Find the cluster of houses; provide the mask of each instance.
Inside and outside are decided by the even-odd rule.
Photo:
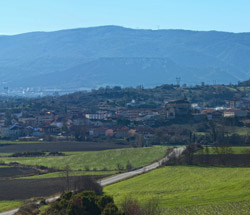
[[[234,100],[229,102],[227,107],[206,108],[198,104],[191,104],[186,100],[168,100],[158,108],[139,108],[131,107],[134,103],[133,100],[128,108],[128,106],[106,110],[103,108],[93,113],[86,111],[68,111],[65,113],[57,113],[54,111],[42,113],[34,113],[32,114],[23,112],[15,113],[0,113],[0,138],[5,139],[34,140],[37,139],[43,140],[49,137],[58,140],[75,140],[75,135],[74,134],[80,131],[85,138],[98,138],[102,137],[125,138],[135,137],[136,135],[140,135],[147,140],[153,139],[155,131],[154,124],[160,121],[173,120],[177,118],[184,118],[188,116],[192,116],[200,120],[224,117],[236,117],[243,118],[248,116],[248,111],[250,107],[250,100]]]
[[[226,118],[233,118],[235,117],[240,118],[244,118],[248,116],[248,112],[250,108],[250,100],[248,99],[239,99],[237,100],[233,100],[228,102],[228,106],[226,107],[225,107],[205,108],[196,104],[192,104],[192,107],[195,113],[205,115],[208,119],[225,117]]]

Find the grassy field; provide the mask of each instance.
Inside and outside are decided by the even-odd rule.
[[[0,158],[1,160],[1,156],[9,156],[13,154],[14,153],[0,153]]]
[[[90,170],[117,170],[117,164],[120,163],[124,168],[129,161],[133,167],[141,166],[152,163],[154,161],[158,160],[163,157],[166,153],[167,147],[150,147],[148,148],[133,148],[119,149],[99,151],[81,152],[70,152],[66,153],[66,156],[44,157],[36,157],[28,158],[30,157],[22,158],[6,158],[2,157],[0,160],[7,163],[12,162],[18,162],[22,164],[31,165],[41,165],[58,169],[62,169],[67,165],[73,170],[86,170],[87,167]]]
[[[97,175],[112,175],[116,173],[116,171],[71,171],[69,174],[69,176],[76,176]],[[37,179],[50,178],[65,177],[65,173],[61,172],[53,172],[55,173],[51,173],[39,175],[24,177],[21,178],[23,179]]]
[[[246,146],[242,147],[231,147],[232,149],[233,154],[244,154],[246,150],[250,150],[250,146]],[[208,147],[209,151],[209,154],[215,154],[215,149],[214,151],[213,147]],[[196,152],[196,154],[198,154],[205,153],[205,149],[204,148],[202,152],[202,150]]]
[[[172,208],[168,208],[164,210],[165,214],[163,215],[249,215],[250,213],[250,201],[242,201],[238,202],[233,202],[222,204],[205,205],[199,206],[186,207]]]
[[[32,143],[41,143],[41,141],[20,141],[16,140],[12,141],[8,140],[0,140],[0,144],[17,144]]]
[[[20,207],[23,203],[24,202],[18,201],[0,201],[0,212],[2,212],[16,208]]]
[[[131,195],[142,202],[155,198],[160,198],[160,206],[169,212],[166,214],[238,214],[240,213],[225,213],[230,207],[232,212],[234,207],[237,212],[237,208],[248,209],[248,215],[250,210],[250,168],[230,168],[208,167],[198,167],[177,166],[173,167],[165,167],[116,184],[105,187],[104,192],[113,196],[117,204],[126,196]],[[223,212],[220,213],[209,213],[205,211],[219,210]],[[189,213],[190,210],[193,213]]]

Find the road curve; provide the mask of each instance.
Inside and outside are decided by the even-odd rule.
[[[165,162],[169,160],[170,158],[175,157],[179,157],[183,152],[186,148],[185,145],[184,147],[176,148],[168,155],[159,161],[147,166],[141,168],[137,170],[124,173],[109,177],[99,181],[100,185],[103,186],[104,186],[118,182],[122,180],[127,179],[146,172],[150,171],[159,167]]]
[[[165,162],[174,157],[178,157],[183,153],[186,148],[186,146],[182,146],[184,147],[174,148],[172,152],[170,152],[167,156],[160,160],[159,161],[147,166],[141,168],[134,171],[123,173],[113,176],[109,177],[99,181],[97,182],[102,186],[104,186],[112,184],[135,176],[155,169],[159,167]],[[16,209],[0,213],[0,215],[14,215],[18,210],[18,208]],[[59,198],[61,196],[55,196],[57,197],[50,198],[45,201],[49,202],[52,202]]]

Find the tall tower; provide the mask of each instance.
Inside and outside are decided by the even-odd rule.
[[[178,87],[180,87],[181,77],[176,77],[176,83]]]

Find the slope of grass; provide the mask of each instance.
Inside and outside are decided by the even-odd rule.
[[[250,213],[250,201],[242,201],[238,202],[232,202],[224,204],[223,204],[204,205],[200,206],[184,207],[174,208],[169,208],[165,209],[165,214],[163,215],[249,215]]]
[[[69,176],[77,176],[94,175],[112,175],[116,173],[116,171],[71,171],[69,174]],[[65,177],[65,173],[61,172],[54,172],[52,173],[44,174],[32,176],[24,177],[21,178],[23,179],[37,179],[50,178]]]
[[[24,202],[18,201],[0,201],[0,212],[2,212],[6,211],[20,207],[23,203]]]
[[[85,170],[87,166],[91,170],[95,169],[98,170],[117,170],[117,164],[120,163],[124,168],[128,161],[135,167],[144,165],[149,164],[163,157],[166,153],[167,147],[150,147],[148,148],[137,148],[117,149],[101,151],[81,152],[70,152],[65,154],[68,156],[43,157],[36,157],[28,158],[30,157],[22,158],[1,158],[1,160],[7,163],[12,162],[18,162],[22,164],[31,165],[41,165],[49,167],[53,167],[59,169],[63,169],[67,165],[73,170]]]
[[[108,194],[113,196],[117,204],[125,197],[123,196],[131,195],[139,200],[139,201],[144,202],[153,198],[158,198],[160,201],[160,206],[168,211],[172,211],[171,214],[178,214],[178,211],[185,211],[200,210],[205,207],[208,210],[215,205],[222,205],[219,207],[223,208],[223,205],[235,204],[235,202],[244,202],[246,209],[250,204],[250,168],[229,168],[207,167],[172,166],[174,167],[164,167],[128,180],[124,181],[105,187],[104,191]],[[179,213],[183,215],[188,213]],[[206,213],[197,213],[201,215]]]

